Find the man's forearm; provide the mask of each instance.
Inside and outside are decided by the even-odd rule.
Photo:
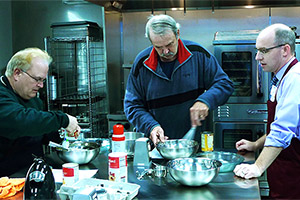
[[[264,147],[261,153],[255,163],[262,173],[268,168],[277,157],[283,149],[284,148],[278,147]]]
[[[264,145],[266,138],[266,134],[264,135],[258,139],[255,143],[255,150],[262,149]]]

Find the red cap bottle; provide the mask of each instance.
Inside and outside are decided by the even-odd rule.
[[[112,149],[111,147],[112,152],[125,152],[125,140],[124,129],[123,125],[119,124],[117,124],[113,126],[112,144]]]
[[[117,124],[113,126],[113,134],[117,135],[121,135],[124,134],[124,128],[122,124]]]

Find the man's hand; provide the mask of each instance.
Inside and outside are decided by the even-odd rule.
[[[243,139],[237,142],[236,143],[236,149],[239,151],[255,151],[256,149],[255,142],[248,141],[248,140]]]
[[[78,122],[76,118],[77,117],[74,117],[70,115],[67,114],[67,115],[69,119],[69,124],[66,128],[67,133],[69,137],[73,137],[78,138],[78,137],[80,134],[81,129],[79,125],[78,126]]]
[[[151,139],[155,146],[159,143],[157,142],[161,142],[159,141],[163,142],[169,138],[166,136],[164,136],[164,131],[161,126],[155,126],[157,127],[153,128],[152,132],[151,130],[150,136],[149,138]]]
[[[190,108],[190,114],[191,122],[192,126],[199,126],[203,125],[201,123],[202,119],[203,121],[208,115],[209,108],[205,103],[198,101]]]
[[[263,171],[259,169],[259,167],[255,164],[240,164],[242,165],[237,165],[234,170],[235,175],[243,178],[248,179],[256,177],[260,177],[261,176]]]

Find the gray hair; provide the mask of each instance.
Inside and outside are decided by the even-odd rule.
[[[283,44],[287,44],[289,45],[291,49],[291,53],[294,54],[295,54],[295,40],[296,38],[295,33],[292,29],[285,25],[281,24],[274,24],[275,28],[274,30],[275,32],[275,44],[278,45]]]
[[[148,19],[148,21],[145,28],[145,36],[150,39],[150,35],[149,37],[150,31],[150,27],[154,34],[163,35],[165,34],[166,30],[172,30],[176,37],[176,39],[178,35],[178,31],[180,27],[180,24],[178,23],[170,16],[162,14],[158,15],[151,15]]]
[[[37,57],[40,58],[41,58],[48,62],[48,66],[52,61],[52,59],[46,51],[41,50],[38,48],[27,48],[25,49],[20,51],[13,55],[9,62],[8,63],[6,68],[5,75],[8,77],[12,76],[15,69],[17,68],[26,71],[31,67],[31,63],[33,59]]]

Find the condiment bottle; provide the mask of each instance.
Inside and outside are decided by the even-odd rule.
[[[64,148],[69,148],[69,142],[67,138],[64,138],[64,142],[63,140],[62,145]]]
[[[125,140],[124,129],[123,125],[119,124],[117,124],[113,126],[112,144],[111,150],[113,151],[111,152],[125,152]]]
[[[203,152],[212,151],[213,151],[214,148],[213,143],[214,136],[212,132],[208,131],[204,131],[201,135],[201,149]]]

